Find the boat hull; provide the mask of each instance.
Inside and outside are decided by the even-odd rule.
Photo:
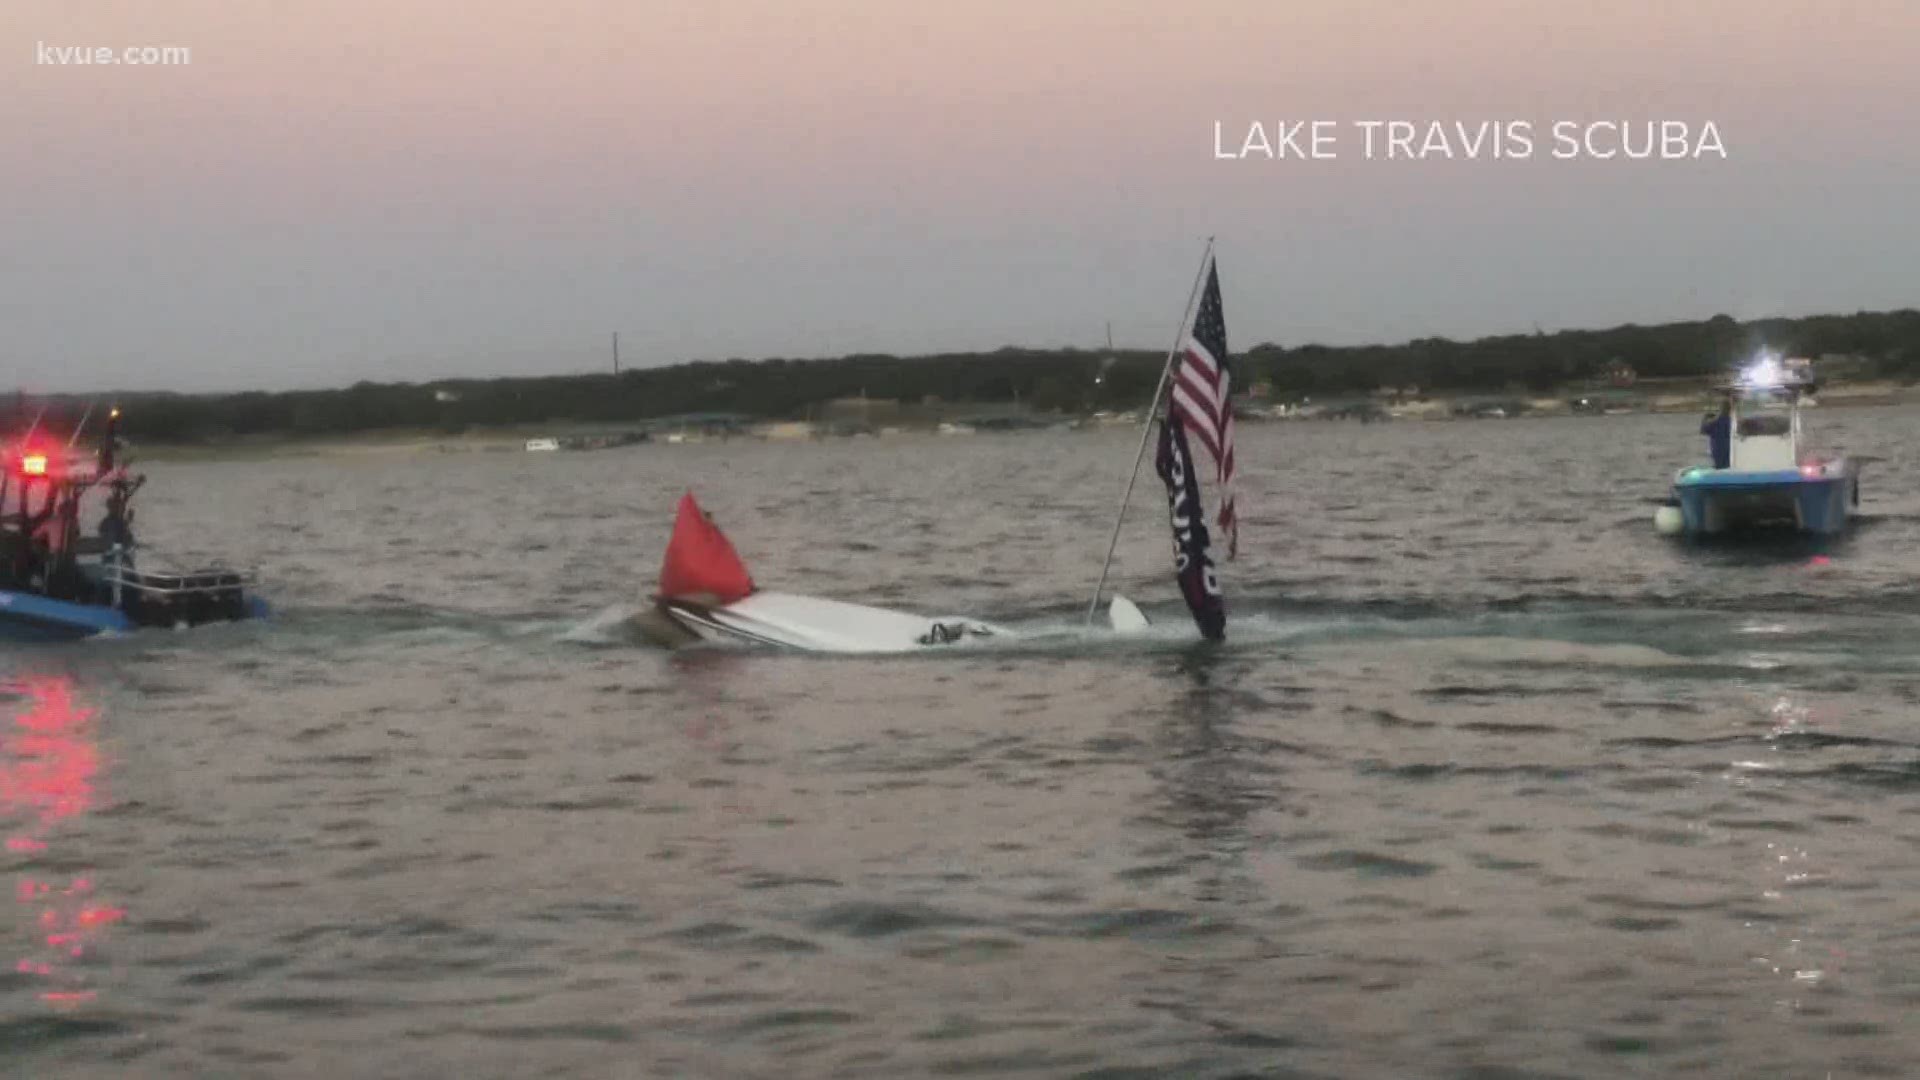
[[[1850,522],[1850,510],[1858,501],[1858,469],[1849,465],[1840,469],[1816,471],[1796,469],[1763,472],[1694,469],[1684,472],[1675,482],[1673,493],[1683,516],[1683,532],[1689,536],[1711,536],[1762,528],[1789,528],[1820,537],[1842,534]]]
[[[57,600],[36,593],[0,590],[0,641],[72,641],[104,634],[118,634],[140,629],[142,625],[119,609],[108,606]],[[247,596],[241,602],[237,619],[207,619],[191,625],[203,625],[207,622],[264,619],[270,616],[270,606],[258,596]]]
[[[774,592],[757,592],[732,604],[714,607],[671,600],[659,602],[658,611],[689,635],[704,641],[742,643],[833,653],[900,653],[957,643],[972,638],[1004,634],[997,628],[971,619],[930,617],[821,598]]]
[[[103,633],[118,633],[135,629],[135,624],[125,614],[114,608],[56,600],[35,593],[0,590],[0,636],[8,640],[56,641],[81,639]]]

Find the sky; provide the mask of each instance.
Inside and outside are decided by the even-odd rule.
[[[1907,137],[1920,96],[1920,4],[1907,0],[1625,0],[1596,6],[1547,0],[1162,0],[946,0],[327,0],[9,0],[0,7],[0,380],[30,391],[271,389],[607,369],[613,331],[628,367],[711,359],[1099,345],[1166,348],[1207,237],[1214,235],[1231,344],[1346,344],[1686,319],[1882,309],[1920,304],[1920,145]],[[1530,124],[1531,156],[1365,157],[1359,121]],[[1690,149],[1711,121],[1724,152],[1671,160],[1553,156],[1555,124],[1662,122],[1686,123]],[[1319,120],[1337,136],[1324,159],[1238,157],[1247,129]],[[186,46],[185,65],[86,65],[45,62],[70,47]]]

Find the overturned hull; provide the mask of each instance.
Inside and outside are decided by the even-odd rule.
[[[742,643],[836,653],[895,653],[956,644],[968,640],[1005,635],[1005,631],[986,623],[962,617],[937,618],[821,598],[775,592],[757,592],[728,605],[710,606],[682,600],[659,600],[655,613],[691,640]]]

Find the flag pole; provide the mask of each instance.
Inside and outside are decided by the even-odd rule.
[[[1210,235],[1178,329],[1159,378],[1126,487],[1097,585],[1086,615],[1087,626],[1092,624],[1122,528],[1127,509],[1162,396],[1165,391],[1174,362],[1186,333],[1212,258],[1214,238]]]

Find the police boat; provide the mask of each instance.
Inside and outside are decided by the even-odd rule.
[[[160,568],[134,541],[132,500],[146,480],[115,463],[118,409],[112,411],[96,454],[76,453],[54,440],[36,439],[33,430],[0,450],[0,637],[18,640],[72,639],[132,631],[144,627],[177,627],[266,616],[268,606],[252,593],[254,573],[217,566],[184,571]],[[83,505],[96,494],[102,498],[105,511],[94,534],[83,532]]]
[[[1662,532],[1696,538],[1764,528],[1787,528],[1825,538],[1843,533],[1859,500],[1859,461],[1843,455],[1812,452],[1806,448],[1802,410],[1818,387],[1810,361],[1763,355],[1728,384],[1715,388],[1722,396],[1722,409],[1701,427],[1712,443],[1715,460],[1711,464],[1683,467],[1673,476],[1671,501],[1656,513],[1656,527]]]

